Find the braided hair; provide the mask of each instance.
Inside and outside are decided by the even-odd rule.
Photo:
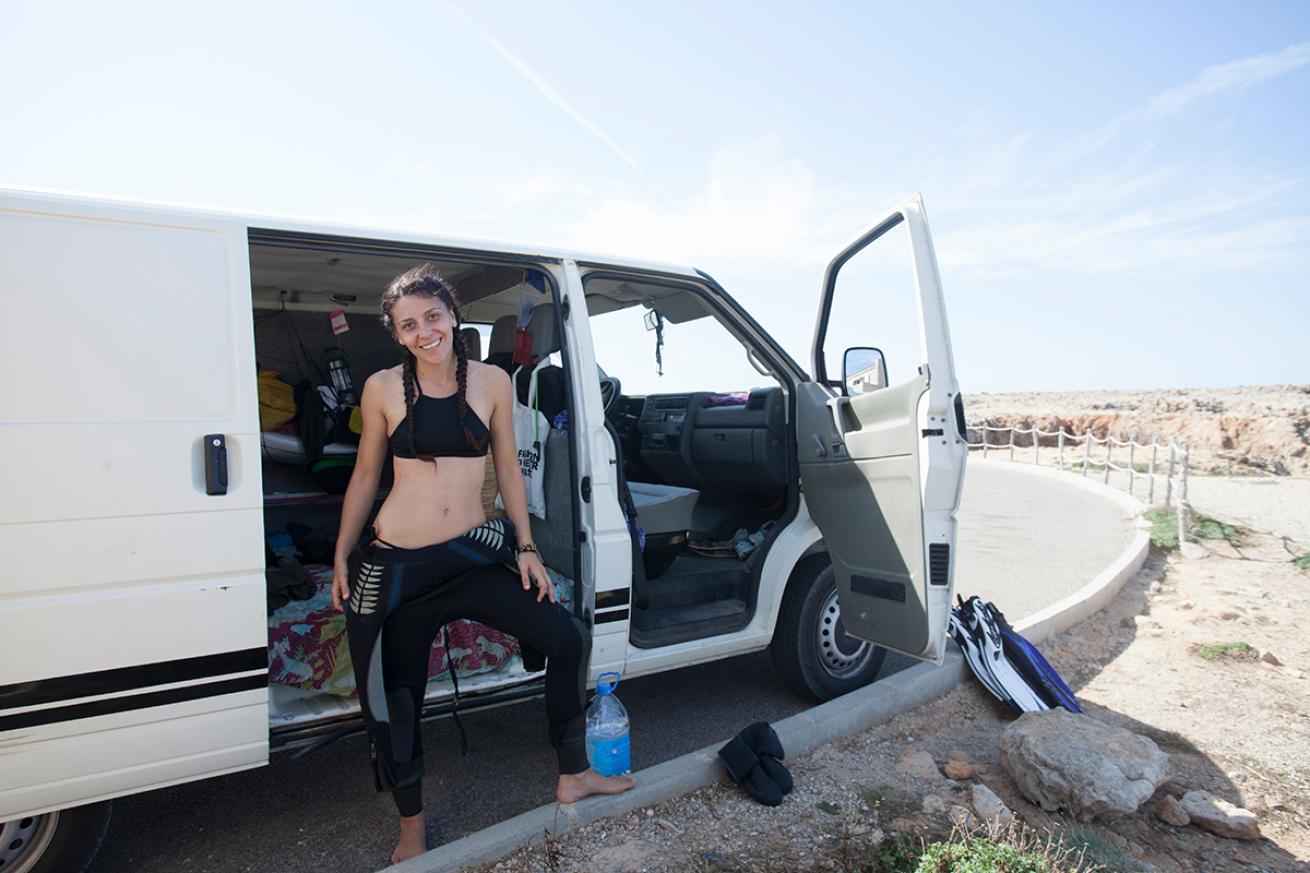
[[[451,333],[451,342],[456,358],[457,400],[460,424],[468,447],[474,451],[481,451],[484,447],[473,435],[467,423],[467,385],[468,351],[460,330],[462,318],[454,290],[444,277],[429,262],[410,269],[392,280],[382,295],[381,304],[381,323],[398,340],[391,312],[401,297],[416,295],[440,300],[450,311],[454,321]],[[406,348],[402,376],[406,408],[406,422],[410,451],[423,460],[436,461],[434,457],[417,455],[414,443],[414,407],[420,392],[417,373],[417,358]]]

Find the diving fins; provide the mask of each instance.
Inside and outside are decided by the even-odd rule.
[[[1015,714],[1046,710],[1052,707],[1007,657],[1004,637],[991,605],[974,596],[966,601],[959,597],[959,606],[952,610],[951,623],[952,633],[973,673],[992,694],[1010,707]]]

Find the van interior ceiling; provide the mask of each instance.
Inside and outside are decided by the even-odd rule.
[[[637,647],[652,648],[744,629],[753,617],[764,558],[773,540],[799,508],[794,449],[786,406],[790,392],[778,382],[744,391],[744,386],[711,384],[714,373],[705,373],[706,384],[672,394],[619,395],[607,413],[616,433],[626,480],[646,542],[634,573],[631,640]],[[593,320],[626,309],[659,314],[654,326],[710,319],[724,331],[715,341],[748,345],[718,318],[707,288],[684,283],[596,273],[584,280],[588,312]],[[598,365],[621,386],[624,375],[617,362],[598,361]]]
[[[251,289],[260,398],[266,556],[269,591],[270,716],[275,741],[295,742],[359,711],[341,616],[330,604],[331,557],[340,518],[341,496],[352,472],[358,436],[349,415],[369,374],[401,362],[403,354],[379,320],[379,295],[396,275],[420,263],[430,262],[455,286],[465,324],[477,332],[466,336],[472,354],[482,361],[513,345],[513,321],[493,331],[496,322],[530,304],[539,316],[554,321],[554,298],[546,275],[529,265],[464,261],[428,252],[347,244],[334,246],[330,239],[265,238],[252,230],[250,245]],[[456,621],[448,629],[461,695],[495,692],[528,679],[514,640],[480,625]],[[563,486],[550,489],[548,521],[533,518],[533,532],[557,586],[569,590],[578,573],[568,437],[553,430],[546,446]],[[440,633],[434,645],[428,700],[449,696],[451,689]],[[491,510],[495,493],[494,470],[489,458],[483,503]],[[375,511],[390,488],[391,464],[386,462]],[[346,371],[354,396],[345,398],[336,369]]]

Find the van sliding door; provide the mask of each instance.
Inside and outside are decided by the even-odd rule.
[[[0,588],[0,821],[263,764],[267,759],[267,667],[261,486],[246,227],[237,222],[49,197],[0,195],[0,292],[7,307],[0,331],[8,371],[0,419],[0,551],[5,561]]]

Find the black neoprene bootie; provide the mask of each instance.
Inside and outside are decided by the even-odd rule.
[[[723,746],[718,753],[732,778],[742,786],[752,798],[767,806],[779,806],[782,801],[782,790],[768,775],[761,764],[760,756],[753,752],[740,734]]]
[[[761,766],[772,781],[776,783],[784,795],[793,791],[794,784],[791,774],[779,761],[786,756],[775,730],[766,722],[758,722],[749,726],[738,735],[759,758]]]

